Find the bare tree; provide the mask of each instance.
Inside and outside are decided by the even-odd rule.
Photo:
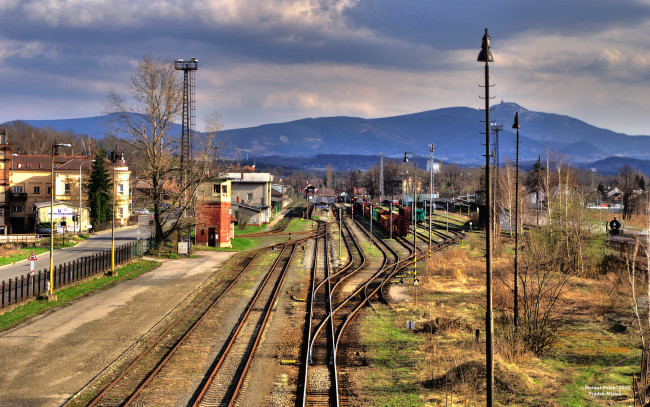
[[[126,141],[140,159],[141,176],[149,182],[151,187],[149,199],[153,203],[154,211],[155,242],[158,246],[173,233],[190,227],[195,221],[191,213],[193,207],[196,188],[207,173],[208,164],[214,160],[216,152],[215,136],[219,122],[216,116],[205,133],[197,133],[194,142],[194,160],[181,168],[181,158],[178,154],[180,142],[180,135],[171,131],[172,124],[179,118],[182,107],[183,84],[171,61],[153,58],[145,56],[138,64],[127,86],[128,99],[114,92],[108,94],[107,109],[114,119],[110,126],[115,137],[124,137]],[[185,180],[181,184],[178,179]]]
[[[619,170],[617,176],[617,183],[623,195],[623,219],[630,219],[633,212],[633,209],[635,202],[633,195],[635,189],[639,188],[638,176],[631,166],[625,163]]]
[[[538,355],[542,355],[548,351],[556,341],[565,322],[557,312],[570,277],[564,270],[566,266],[551,233],[546,226],[539,229],[533,229],[523,236],[523,249],[520,257],[518,279],[519,323],[517,333],[512,328],[512,303],[495,304],[501,311],[499,322],[503,332],[504,340],[508,343],[517,343]],[[514,289],[510,284],[510,278],[498,278],[510,293],[506,298],[510,299]]]

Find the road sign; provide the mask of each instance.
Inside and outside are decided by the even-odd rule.
[[[33,250],[28,258],[28,260],[32,261],[36,261],[37,259],[35,253],[34,254]]]

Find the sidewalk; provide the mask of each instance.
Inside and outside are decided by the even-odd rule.
[[[10,406],[60,406],[118,358],[152,329],[172,310],[214,273],[215,267],[219,267],[235,253],[231,252],[199,252],[199,258],[188,258],[177,260],[163,260],[161,266],[132,280],[124,281],[111,288],[82,298],[68,306],[34,318],[10,330],[0,333],[0,365],[3,371],[0,377],[0,404]]]

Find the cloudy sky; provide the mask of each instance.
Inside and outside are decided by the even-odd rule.
[[[138,60],[144,55],[174,59],[195,57],[200,61],[196,78],[198,123],[218,110],[227,129],[313,117],[343,115],[371,118],[411,113],[437,108],[455,106],[479,107],[484,68],[476,60],[485,26],[489,28],[495,62],[491,66],[494,100],[516,102],[528,109],[570,115],[598,126],[630,134],[650,134],[650,0],[548,0],[535,2],[515,0],[199,0],[0,0],[0,122],[18,119],[51,119],[95,116],[103,112],[108,91],[122,92]]]

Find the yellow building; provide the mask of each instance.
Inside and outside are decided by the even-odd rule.
[[[36,205],[43,206],[43,202],[50,202],[51,196],[51,167],[52,157],[48,155],[18,155],[13,157],[10,180],[11,190],[8,196],[9,222],[13,233],[26,233],[33,232],[37,224]],[[87,207],[88,198],[86,188],[92,168],[93,161],[91,156],[54,156],[54,200],[74,209],[76,222],[66,218],[69,231],[86,230],[91,227],[87,212],[79,209]],[[130,173],[123,157],[123,153],[116,147],[116,151],[110,153],[111,158],[106,160],[106,166],[111,177],[115,177],[114,189],[116,200],[115,218],[118,225],[126,225],[129,215],[130,192],[129,187]]]

